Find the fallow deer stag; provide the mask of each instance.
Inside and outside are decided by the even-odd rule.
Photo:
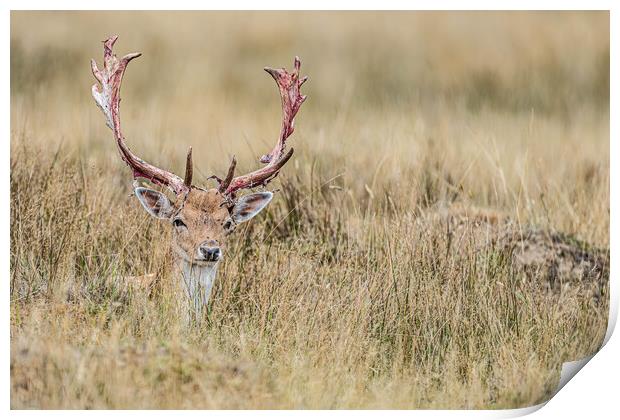
[[[219,184],[217,188],[205,189],[192,184],[192,150],[188,151],[184,178],[150,164],[140,158],[127,147],[121,128],[119,109],[122,78],[129,62],[142,54],[138,53],[127,54],[119,60],[113,52],[113,47],[118,37],[113,36],[104,41],[104,57],[103,68],[99,69],[95,61],[91,60],[92,72],[99,83],[92,86],[92,96],[105,115],[107,126],[112,129],[122,160],[132,169],[134,180],[141,178],[170,189],[175,196],[173,203],[164,193],[135,185],[134,193],[150,216],[169,221],[174,228],[171,247],[175,257],[190,316],[194,318],[200,317],[208,301],[227,237],[237,225],[254,217],[272,200],[273,193],[266,191],[237,196],[241,190],[265,185],[275,177],[293,154],[292,148],[285,152],[287,140],[294,130],[294,119],[307,96],[300,94],[300,89],[307,77],[299,78],[300,60],[296,56],[293,70],[264,68],[277,82],[282,104],[282,122],[279,138],[274,148],[259,159],[265,166],[247,174],[234,177],[236,162],[234,156],[225,178],[212,177]]]

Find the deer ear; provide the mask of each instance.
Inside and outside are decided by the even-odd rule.
[[[142,187],[137,187],[134,191],[136,196],[142,205],[150,215],[160,219],[168,219],[174,212],[174,207],[171,203],[166,195],[160,192]]]
[[[242,223],[254,217],[269,204],[273,197],[273,193],[269,192],[262,192],[246,195],[240,198],[235,205],[232,211],[232,217],[235,223]]]

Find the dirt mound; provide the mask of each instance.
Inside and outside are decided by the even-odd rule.
[[[565,283],[572,283],[602,287],[609,282],[609,251],[593,248],[586,243],[568,235],[558,232],[553,232],[531,227],[519,230],[515,229],[504,233],[498,243],[511,254],[513,264],[529,273],[541,275],[552,289],[559,290]]]
[[[573,236],[562,233],[527,225],[522,225],[504,214],[490,210],[455,205],[450,207],[444,206],[426,214],[421,219],[421,223],[436,228],[438,223],[445,232],[447,247],[456,255],[474,252],[479,253],[499,253],[509,258],[516,272],[525,274],[528,278],[542,280],[543,285],[554,291],[561,291],[563,287],[577,286],[593,290],[598,297],[609,282],[609,250],[597,248]]]

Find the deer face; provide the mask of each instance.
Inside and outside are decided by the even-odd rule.
[[[217,189],[205,190],[193,188],[189,191],[186,197],[173,204],[164,193],[138,186],[135,190],[135,195],[149,214],[160,219],[168,220],[173,226],[173,233],[172,248],[178,257],[191,264],[202,266],[214,266],[222,259],[227,237],[235,228],[239,224],[250,219],[260,212],[271,200],[274,195],[270,192],[264,192],[249,194],[237,200],[233,204],[221,193]]]

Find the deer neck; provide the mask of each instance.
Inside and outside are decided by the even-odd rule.
[[[203,313],[209,299],[217,272],[218,264],[211,266],[207,266],[192,264],[183,259],[177,261],[181,287],[188,302],[190,312],[194,312],[197,318]]]

